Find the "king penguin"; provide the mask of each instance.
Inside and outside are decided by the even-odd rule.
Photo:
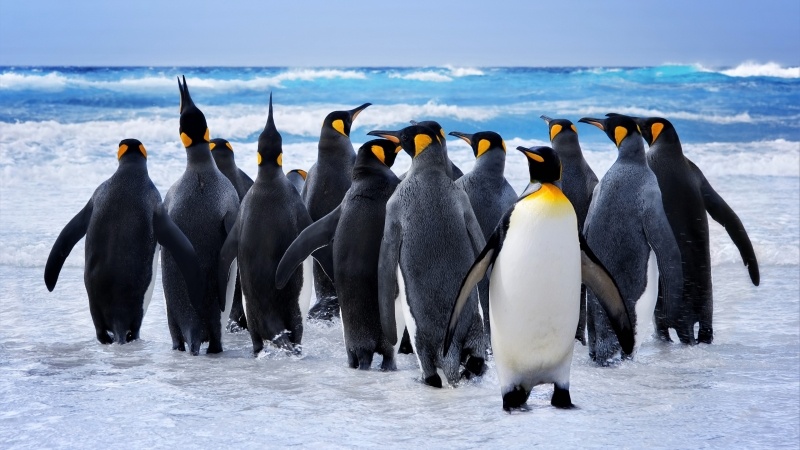
[[[318,160],[308,171],[303,191],[303,198],[309,213],[313,221],[321,219],[340,204],[352,182],[352,172],[356,157],[350,138],[351,126],[358,115],[371,104],[366,103],[352,110],[331,112],[323,121],[318,148]],[[317,301],[310,313],[311,318],[329,320],[340,312],[334,284],[325,274],[316,260],[314,266],[314,284]],[[318,251],[327,255],[318,257],[329,260],[332,258],[330,246]]]
[[[84,280],[89,300],[90,311],[98,341],[104,344],[115,342],[122,344],[138,339],[142,320],[148,308],[153,291],[159,246],[163,246],[173,257],[193,301],[202,299],[204,282],[194,249],[191,244],[166,213],[159,193],[149,177],[147,167],[147,151],[141,142],[135,139],[125,139],[120,142],[117,151],[118,167],[114,174],[97,188],[85,207],[66,225],[56,240],[46,263],[44,278],[49,292],[54,289],[62,266],[75,244],[86,235]]]
[[[227,140],[220,138],[211,139],[209,146],[216,164],[222,173],[230,180],[237,192],[240,202],[253,183],[253,181],[245,172],[238,168],[235,162],[233,147]],[[237,278],[228,326],[231,331],[235,331],[237,328],[246,329],[247,327],[242,305],[240,281]]]
[[[305,184],[307,173],[305,170],[299,169],[293,169],[286,173],[286,176],[290,181],[298,192],[298,193],[302,194],[303,188]]]
[[[449,177],[454,181],[463,176],[463,171],[450,160],[447,149],[445,132],[441,125],[438,122],[429,120],[419,122],[412,120],[409,122],[413,125],[421,125],[430,128],[435,133],[442,137],[442,144],[444,153],[447,160],[446,171]],[[404,173],[399,176],[400,180],[404,179],[407,173]]]
[[[561,177],[561,165],[557,154],[551,147],[517,148],[527,156],[530,178],[530,183],[519,199],[502,217],[500,223],[491,234],[486,245],[465,277],[453,308],[444,345],[446,351],[471,291],[492,267],[489,292],[492,347],[504,409],[509,410],[523,407],[533,387],[545,383],[554,383],[551,405],[561,408],[573,407],[569,391],[574,336],[580,305],[579,293],[582,279],[596,292],[625,351],[630,352],[633,346],[633,331],[626,306],[613,279],[588,247],[578,231],[576,214],[568,199],[555,184]]]
[[[237,264],[243,291],[243,305],[255,355],[262,351],[265,340],[290,352],[300,353],[303,331],[303,322],[309,308],[312,280],[310,262],[300,269],[292,273],[287,285],[281,289],[276,286],[275,275],[280,259],[297,235],[311,224],[311,219],[299,194],[282,171],[282,139],[274,124],[272,98],[270,94],[268,120],[258,140],[258,174],[254,183],[242,201],[236,222],[226,240],[221,252],[219,270],[221,289],[234,274]]]
[[[560,187],[575,209],[578,222],[579,233],[583,234],[583,229],[594,189],[598,182],[597,177],[585,159],[579,143],[577,128],[572,122],[566,119],[553,119],[545,115],[539,117],[546,122],[552,147],[558,154],[562,163],[563,174]],[[576,333],[576,339],[586,346],[586,288],[582,285],[580,294],[581,306],[580,316]]]
[[[650,148],[646,155],[648,164],[658,181],[666,214],[680,249],[683,271],[683,300],[675,313],[676,324],[666,323],[657,311],[656,317],[656,327],[660,337],[665,340],[670,340],[668,328],[685,329],[684,337],[690,333],[694,337],[694,324],[699,322],[698,342],[711,343],[713,339],[713,329],[712,325],[713,309],[709,236],[707,213],[724,227],[738,249],[754,285],[758,286],[760,277],[757,259],[746,231],[739,217],[713,188],[698,167],[684,155],[679,137],[673,125],[666,119],[654,117],[650,118],[634,118]],[[656,306],[658,312],[663,308],[662,294]]]
[[[187,293],[186,286],[179,276],[175,261],[169,253],[162,254],[162,277],[169,327],[174,349],[184,351],[187,343],[191,354],[197,355],[202,342],[209,342],[207,353],[222,353],[221,330],[226,326],[232,304],[225,304],[225,298],[218,295],[217,270],[220,249],[235,220],[239,205],[239,198],[233,185],[217,167],[211,154],[209,130],[203,112],[193,103],[185,78],[178,83],[181,94],[179,132],[187,157],[186,170],[168,191],[164,202],[170,217],[186,235],[197,253],[204,279],[207,280],[205,296],[200,303],[192,302]]]
[[[455,385],[460,379],[460,364],[464,362],[466,375],[483,373],[486,345],[476,292],[471,293],[467,302],[473,306],[474,314],[462,321],[454,333],[453,345],[447,355],[441,352],[448,318],[461,280],[485,243],[482,231],[465,192],[455,184],[447,173],[447,159],[442,146],[443,135],[426,126],[414,125],[398,131],[372,131],[367,134],[383,137],[401,145],[412,157],[412,164],[407,176],[398,186],[388,202],[378,267],[379,306],[383,331],[393,345],[402,329],[400,321],[396,320],[396,307],[400,308],[422,371],[424,382],[430,386],[442,387],[442,380],[436,369],[441,369],[450,384]]]
[[[456,185],[462,188],[467,194],[474,212],[483,232],[484,238],[488,239],[505,213],[517,201],[517,194],[504,176],[506,153],[505,143],[499,134],[489,131],[485,131],[472,134],[457,132],[448,133],[465,141],[471,148],[475,156],[476,161],[472,171],[456,180]],[[478,284],[479,298],[485,331],[490,334],[489,312],[488,283],[488,276]]]
[[[383,359],[380,367],[384,370],[395,370],[394,347],[382,333],[378,301],[378,262],[386,211],[386,203],[401,180],[390,170],[401,147],[389,140],[376,139],[367,142],[359,148],[353,172],[353,181],[342,202],[336,209],[304,230],[292,244],[282,259],[277,272],[278,286],[282,286],[296,266],[308,258],[313,251],[325,245],[333,245],[333,269],[337,296],[339,302],[349,367],[369,370],[375,353],[381,354]]]
[[[584,227],[584,234],[586,241],[617,283],[628,310],[631,314],[635,333],[633,354],[623,348],[621,356],[633,356],[647,335],[656,304],[660,272],[662,277],[665,299],[665,315],[671,314],[670,307],[679,304],[682,296],[682,273],[679,250],[665,214],[657,181],[654,174],[647,166],[643,140],[635,122],[628,117],[618,116],[604,119],[584,118],[579,120],[602,129],[618,148],[618,157],[595,188]],[[608,318],[598,306],[597,293],[590,288],[587,293],[587,326],[590,356],[599,365],[614,363],[620,350],[619,342],[609,326]]]

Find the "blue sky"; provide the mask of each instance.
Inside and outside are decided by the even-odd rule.
[[[628,66],[670,63],[698,63],[712,67],[733,66],[745,61],[776,62],[784,66],[800,66],[800,0],[760,0],[756,2],[706,0],[634,1],[611,0],[599,1],[421,1],[313,0],[273,1],[97,0],[75,1],[51,0],[0,0],[0,65],[144,65],[167,66],[211,65],[255,66],[417,66],[436,65],[479,66]]]

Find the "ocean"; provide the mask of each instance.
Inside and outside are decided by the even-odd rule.
[[[374,68],[152,67],[0,67],[0,446],[4,448],[63,448],[113,446],[156,448],[180,446],[256,448],[290,446],[337,448],[389,446],[401,448],[542,447],[701,448],[797,448],[800,443],[800,68],[747,64],[720,70],[689,64],[633,68],[482,68],[446,67]],[[423,386],[414,356],[398,355],[398,372],[357,371],[347,368],[340,322],[308,324],[301,358],[270,351],[254,359],[246,333],[223,335],[224,354],[194,357],[171,350],[160,277],[138,341],[124,346],[96,342],[83,281],[83,240],[72,250],[53,293],[45,288],[42,270],[60,229],[84,206],[96,187],[116,170],[117,143],[124,138],[139,138],[147,148],[149,174],[163,196],[185,168],[185,154],[178,135],[178,75],[185,75],[194,101],[205,114],[212,134],[232,142],[238,166],[255,178],[257,137],[266,122],[268,94],[273,93],[276,126],[283,136],[285,169],[308,169],[316,159],[316,143],[323,118],[331,111],[372,103],[355,121],[350,137],[356,149],[373,129],[399,129],[412,120],[438,120],[447,132],[497,131],[510,147],[548,144],[547,128],[540,115],[573,120],[612,112],[667,118],[677,127],[686,155],[701,168],[712,185],[740,217],[753,243],[761,271],[761,286],[752,286],[737,250],[721,226],[711,221],[715,343],[690,347],[647,339],[635,359],[608,369],[590,363],[586,348],[575,343],[570,389],[577,410],[562,411],[549,406],[552,386],[537,386],[529,399],[530,412],[503,413],[493,363],[482,378],[439,390]],[[577,124],[585,156],[599,178],[615,160],[617,151],[605,135],[591,125]],[[528,182],[524,156],[509,151],[505,174],[519,194]],[[451,159],[467,173],[474,163],[472,151],[454,137],[447,142]],[[394,170],[400,174],[411,164],[406,154],[399,155]]]

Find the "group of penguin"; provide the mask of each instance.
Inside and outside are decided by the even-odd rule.
[[[47,288],[53,290],[64,262],[74,245],[85,236],[85,280],[96,337],[102,343],[125,343],[137,338],[152,295],[160,247],[163,288],[173,348],[197,355],[205,341],[208,353],[222,352],[222,330],[247,328],[257,355],[267,342],[293,353],[300,353],[305,319],[341,316],[349,367],[369,370],[375,353],[382,355],[381,369],[394,371],[396,351],[415,353],[426,385],[437,387],[483,373],[487,354],[493,354],[505,410],[523,409],[533,386],[553,382],[552,406],[570,408],[569,379],[574,339],[588,345],[591,358],[602,366],[633,355],[645,337],[651,317],[658,337],[669,342],[672,327],[683,344],[711,343],[713,310],[707,213],[723,225],[740,252],[754,285],[760,284],[757,259],[741,221],[684,153],[675,128],[664,118],[639,118],[616,114],[579,120],[603,130],[619,150],[617,160],[599,182],[581,152],[576,126],[568,120],[545,117],[552,147],[517,147],[528,163],[530,182],[519,197],[504,176],[507,146],[497,132],[448,133],[468,143],[477,160],[466,175],[448,158],[445,131],[434,121],[413,122],[402,130],[374,130],[366,134],[378,137],[354,151],[349,135],[354,119],[371,104],[328,114],[322,126],[316,163],[307,171],[282,172],[282,140],[274,121],[271,94],[267,123],[258,140],[258,173],[254,181],[236,166],[230,142],[211,138],[205,116],[192,100],[185,79],[180,80],[180,138],[187,152],[187,167],[163,200],[147,173],[145,146],[134,138],[121,141],[117,150],[118,168],[60,233],[47,260],[44,277]],[[412,157],[410,169],[399,177],[390,169],[402,149]],[[319,301],[310,309],[312,284]]]

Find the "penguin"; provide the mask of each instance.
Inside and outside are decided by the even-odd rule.
[[[240,202],[253,183],[253,180],[243,171],[236,166],[234,155],[233,147],[227,140],[220,138],[215,138],[210,141],[209,147],[215,162],[220,171],[230,180],[237,192]],[[238,329],[246,329],[247,327],[242,305],[240,282],[237,277],[236,283],[229,321],[227,328],[231,331],[235,331]]]
[[[356,155],[349,137],[352,124],[358,115],[372,103],[365,103],[352,110],[346,111],[334,111],[327,115],[323,122],[318,147],[318,158],[307,174],[302,196],[312,220],[316,221],[328,214],[340,204],[351,184],[353,167],[356,159]],[[333,282],[327,277],[315,258],[314,271],[314,283],[317,302],[309,313],[312,319],[329,320],[340,312]],[[329,260],[332,258],[330,246],[318,251],[327,255],[318,257]]]
[[[431,128],[433,132],[443,137],[442,138],[442,145],[448,162],[446,168],[448,176],[454,181],[463,176],[463,171],[451,161],[447,153],[446,138],[444,130],[438,122],[434,121],[423,121],[419,122],[412,120],[409,122],[413,125],[419,125]],[[400,180],[404,179],[407,173],[404,173],[399,176]]]
[[[476,162],[472,171],[456,180],[456,185],[462,188],[467,194],[476,217],[480,225],[485,239],[488,239],[505,213],[517,201],[517,195],[513,188],[504,176],[506,153],[505,143],[500,135],[491,131],[485,131],[472,134],[468,134],[455,131],[448,133],[465,141],[471,148],[476,158]],[[479,299],[485,332],[490,333],[489,313],[488,276],[478,284]]]
[[[316,249],[326,245],[333,246],[333,270],[349,367],[365,370],[370,369],[375,352],[383,356],[381,370],[395,370],[394,349],[382,332],[378,302],[378,262],[386,211],[386,203],[401,180],[390,170],[401,147],[386,139],[375,139],[367,142],[359,148],[353,172],[353,181],[342,202],[336,209],[304,230],[291,245],[281,260],[276,275],[278,286],[282,286],[296,267]]]
[[[185,351],[187,344],[192,355],[198,354],[202,342],[209,342],[207,353],[222,353],[221,329],[226,327],[232,304],[225,302],[225,297],[218,296],[217,269],[220,249],[235,220],[239,205],[239,198],[233,185],[217,167],[211,154],[209,130],[203,112],[193,103],[185,78],[178,81],[181,96],[179,133],[187,155],[186,170],[167,192],[164,202],[170,217],[186,235],[196,251],[204,278],[207,282],[204,297],[200,303],[191,302],[187,295],[186,286],[178,275],[175,261],[169,253],[162,254],[162,276],[169,328],[174,350]],[[232,293],[234,286],[233,281],[229,287]]]
[[[52,248],[45,267],[44,280],[49,291],[53,291],[63,264],[76,243],[86,235],[84,279],[97,340],[103,344],[117,343],[122,344],[139,339],[141,323],[149,305],[153,291],[159,246],[164,247],[176,261],[180,275],[193,302],[200,302],[204,292],[204,283],[197,257],[191,243],[170,218],[163,206],[161,196],[149,177],[147,166],[147,152],[143,144],[135,139],[124,139],[119,143],[117,152],[118,166],[114,174],[97,188],[86,205],[62,230]]]
[[[558,153],[562,163],[563,175],[560,186],[574,207],[577,216],[579,233],[583,234],[583,228],[594,189],[599,180],[583,156],[578,137],[577,127],[568,119],[553,119],[545,115],[539,116],[547,124],[552,148]],[[581,307],[578,325],[575,338],[586,346],[586,288],[582,285],[580,295]]]
[[[307,171],[300,169],[293,169],[286,173],[286,177],[290,180],[293,185],[298,192],[298,193],[302,194],[303,189],[307,175]]]
[[[400,308],[426,384],[442,388],[442,380],[436,369],[441,369],[450,385],[455,385],[460,379],[460,364],[465,364],[465,376],[482,375],[487,345],[478,308],[478,299],[474,291],[466,302],[473,307],[474,314],[464,319],[454,333],[453,344],[448,353],[442,354],[442,345],[450,312],[461,280],[485,243],[482,231],[465,192],[455,184],[447,173],[447,160],[442,142],[445,137],[426,126],[413,125],[398,131],[372,131],[367,134],[382,137],[402,146],[412,157],[412,164],[407,176],[398,186],[387,203],[386,216],[378,266],[379,307],[383,332],[394,346],[403,324],[397,320],[396,307]]]
[[[226,295],[223,289],[235,275],[237,265],[243,292],[243,304],[254,353],[258,355],[263,349],[265,340],[276,346],[295,354],[300,354],[303,334],[303,320],[309,309],[312,279],[310,263],[298,271],[294,271],[287,285],[281,289],[276,286],[275,274],[281,257],[299,233],[313,223],[298,192],[282,171],[282,138],[275,125],[273,116],[272,95],[270,95],[268,118],[264,129],[258,138],[258,174],[254,183],[242,201],[235,224],[228,235],[220,253],[219,274],[220,295]]]
[[[708,221],[706,213],[723,226],[739,251],[753,284],[758,286],[760,279],[758,263],[752,244],[739,217],[713,188],[696,164],[684,155],[679,137],[674,127],[668,120],[657,117],[645,118],[634,118],[650,148],[646,154],[648,165],[654,173],[658,182],[666,215],[680,250],[683,270],[683,299],[675,314],[677,323],[673,326],[664,321],[661,314],[656,313],[656,328],[660,339],[670,341],[668,328],[686,328],[682,342],[686,343],[686,334],[694,335],[694,324],[699,322],[699,330],[696,338],[697,342],[710,344],[713,340],[713,303]],[[659,312],[664,306],[661,292],[656,308]]]
[[[627,117],[619,116],[602,119],[583,118],[578,121],[593,125],[604,131],[618,149],[618,157],[595,188],[584,227],[584,238],[617,283],[628,310],[631,314],[635,333],[633,352],[622,349],[621,357],[633,357],[644,339],[655,308],[659,283],[659,272],[663,283],[662,288],[666,299],[664,315],[670,316],[672,305],[679,304],[682,294],[682,272],[678,247],[665,214],[657,181],[654,174],[647,166],[643,140],[635,122]],[[597,293],[590,288],[587,292],[587,331],[590,357],[599,365],[607,365],[615,362],[620,351],[619,342],[610,329],[607,317],[598,305]]]
[[[504,410],[523,408],[533,387],[545,383],[554,383],[551,405],[560,408],[573,408],[569,390],[574,334],[580,307],[579,293],[582,279],[589,284],[598,297],[624,350],[630,352],[633,346],[633,330],[628,312],[614,281],[580,235],[574,208],[556,183],[561,177],[561,165],[558,154],[550,147],[518,148],[527,158],[531,182],[520,197],[502,217],[501,221],[491,234],[486,245],[463,280],[451,314],[444,346],[446,353],[470,293],[491,267],[489,294],[492,345]]]

